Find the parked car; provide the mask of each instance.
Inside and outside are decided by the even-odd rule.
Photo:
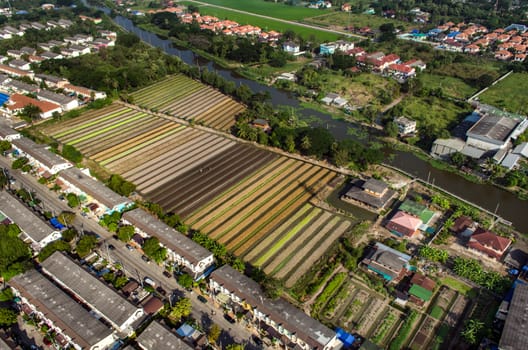
[[[150,263],[151,259],[145,255],[142,255],[142,260],[148,263]]]
[[[204,304],[208,302],[207,298],[203,297],[205,296],[199,295],[198,294],[197,298],[200,302],[204,303]]]
[[[108,246],[109,251],[110,250],[115,250],[116,249],[114,245],[110,244]]]
[[[149,277],[145,277],[143,281],[146,284],[152,287],[152,288],[156,288],[156,282],[152,279]]]
[[[253,334],[252,338],[253,342],[257,345],[260,346],[264,343],[263,342],[258,336],[254,335]]]
[[[231,324],[235,324],[236,322],[236,320],[234,318],[227,314],[224,314],[224,319],[231,323]]]
[[[163,274],[164,276],[168,278],[171,278],[172,276],[172,275],[169,271],[165,270],[164,269]]]
[[[157,292],[163,296],[164,296],[168,293],[160,286],[159,285],[156,289]]]
[[[126,247],[127,249],[132,251],[133,250],[135,249],[129,244],[126,244]]]

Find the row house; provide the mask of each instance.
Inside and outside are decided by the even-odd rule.
[[[213,254],[209,251],[188,237],[169,226],[141,208],[138,208],[133,210],[125,212],[122,217],[123,223],[133,225],[138,233],[144,237],[157,237],[162,245],[166,247],[168,251],[169,260],[185,268],[196,279],[201,278],[208,268],[212,266],[214,262]]]
[[[29,163],[38,168],[42,168],[49,173],[53,175],[59,173],[59,172],[73,167],[71,163],[49,150],[47,145],[38,144],[31,140],[25,137],[21,137],[12,142],[13,147],[15,148],[20,156],[24,156],[29,159]]]
[[[41,110],[39,115],[41,119],[47,119],[52,117],[55,112],[59,113],[63,112],[62,111],[61,107],[57,104],[45,101],[41,101],[21,94],[13,94],[5,104],[1,108],[5,116],[10,117],[15,115],[23,111],[26,106],[31,105],[36,106]]]
[[[273,300],[266,297],[257,283],[228,265],[224,265],[212,273],[209,280],[209,289],[215,300],[229,307],[247,311],[253,322],[257,324],[259,329],[266,330],[270,333],[279,334],[274,338],[280,338],[284,349],[323,350],[338,350],[344,345],[337,337],[337,333],[306,314],[302,311],[283,299]]]
[[[97,91],[83,87],[79,86],[76,86],[72,84],[67,83],[61,88],[63,88],[65,92],[72,93],[76,95],[76,96],[80,98],[81,97],[92,99],[94,100],[103,99],[107,97],[106,93],[104,92]]]
[[[0,64],[0,72],[4,73],[10,76],[17,77],[29,77],[31,80],[34,76],[34,73],[31,71],[22,70],[17,68],[11,67],[7,65],[3,64]]]

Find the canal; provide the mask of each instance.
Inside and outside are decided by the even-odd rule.
[[[436,185],[467,200],[493,212],[497,211],[498,215],[513,223],[514,227],[524,233],[528,233],[528,202],[521,200],[511,193],[491,185],[473,183],[455,174],[434,168],[427,162],[417,157],[411,153],[393,150],[394,156],[385,161],[391,165],[424,180],[428,179]],[[213,62],[198,56],[190,50],[180,49],[173,46],[170,40],[162,39],[154,34],[136,27],[132,21],[122,16],[117,16],[113,20],[123,28],[139,36],[143,41],[168,53],[179,57],[188,64],[199,65],[215,71],[223,77],[238,84],[245,84],[256,92],[268,92],[271,98],[271,102],[276,106],[287,106],[295,108],[300,118],[308,120],[315,124],[322,125],[328,128],[337,139],[352,137],[348,131],[356,126],[343,120],[333,119],[330,115],[311,109],[303,108],[295,96],[291,93],[244,78],[232,70],[222,68]]]

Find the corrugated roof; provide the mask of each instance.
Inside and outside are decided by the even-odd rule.
[[[509,350],[528,349],[528,285],[521,284],[517,284],[510,304],[503,331],[499,343],[499,349]]]
[[[409,294],[410,294],[417,297],[422,300],[426,301],[430,300],[430,299],[432,295],[432,291],[430,291],[420,286],[415,284],[409,290]]]
[[[169,330],[158,322],[159,321],[154,321],[138,336],[136,340],[140,346],[142,348],[146,350],[192,350],[193,348],[185,343],[176,336],[173,332]]]
[[[485,115],[468,131],[467,136],[479,136],[498,141],[505,141],[511,133],[520,122],[512,118],[502,116],[492,115]]]

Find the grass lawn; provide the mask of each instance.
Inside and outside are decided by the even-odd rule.
[[[448,276],[441,279],[440,283],[449,287],[470,298],[476,297],[477,293],[472,287],[461,281]]]
[[[448,96],[460,99],[465,99],[469,97],[477,91],[477,89],[469,85],[459,78],[453,77],[434,74],[423,72],[418,75],[419,79],[423,82],[423,86],[431,89],[442,88],[444,94]]]
[[[464,57],[467,61],[442,65],[432,70],[432,73],[455,77],[459,78],[467,82],[475,80],[484,74],[489,74],[495,79],[501,76],[501,74],[505,73],[504,68],[504,64],[500,62],[487,60],[486,59],[469,57],[467,58]]]
[[[395,27],[402,26],[406,28],[406,29],[413,25],[409,24],[411,23],[385,18],[379,16],[362,14],[347,13],[339,11],[326,14],[319,14],[314,17],[305,19],[305,22],[308,22],[329,27],[340,27],[342,28],[350,26],[360,28],[367,26],[374,29],[378,29],[382,24],[389,23],[393,23]]]
[[[489,104],[498,108],[503,108],[513,113],[528,114],[528,95],[526,92],[528,89],[528,73],[513,73],[506,78],[490,88],[485,92],[479,96],[480,101],[484,103]]]
[[[304,27],[294,24],[281,22],[247,14],[240,13],[229,10],[205,6],[200,6],[200,13],[203,15],[211,15],[219,18],[220,19],[229,19],[237,22],[242,25],[250,24],[261,28],[265,31],[273,30],[284,33],[286,31],[291,30],[307,39],[308,39],[313,35],[317,41],[335,41],[340,35],[315,29]]]
[[[444,311],[439,306],[435,305],[432,309],[430,313],[431,316],[436,319],[439,320],[441,319],[444,313]]]
[[[285,72],[294,72],[302,68],[309,60],[309,59],[303,57],[299,57],[294,61],[289,61],[285,66],[281,67],[273,67],[267,64],[259,64],[248,66],[246,65],[238,71],[246,76],[253,77],[257,80],[263,80],[260,78],[265,78],[270,79],[274,76],[279,75]]]
[[[202,2],[249,12],[292,21],[303,19],[307,17],[311,17],[326,13],[332,12],[336,9],[312,9],[307,7],[297,6],[291,6],[280,3],[277,3],[261,0],[199,0]],[[201,9],[203,5],[195,3],[193,4],[197,6]],[[192,1],[186,1],[187,4],[193,3]]]

